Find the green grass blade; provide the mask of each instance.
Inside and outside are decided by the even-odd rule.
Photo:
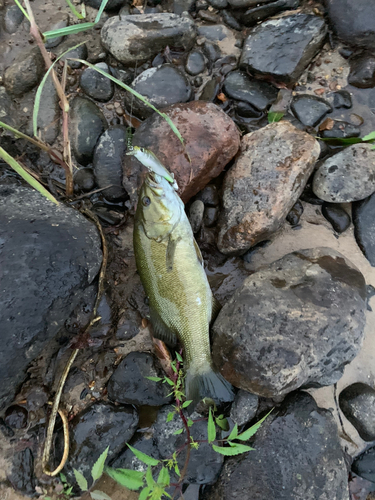
[[[27,182],[41,194],[54,203],[58,205],[58,201],[33,177],[11,156],[2,148],[0,146],[0,157],[9,165]]]
[[[162,118],[166,120],[172,130],[178,138],[183,145],[184,140],[181,135],[176,126],[170,118],[164,113],[160,111],[154,106],[143,96],[133,89],[116,78],[97,67],[86,61],[81,59],[71,58],[71,60],[77,61],[93,69],[111,80],[118,85],[132,94],[140,100],[154,111],[158,113]]]
[[[75,7],[70,0],[66,0],[67,5],[68,5],[72,12],[77,18],[81,20],[85,18],[85,16],[77,11]]]
[[[98,23],[103,12],[108,2],[108,0],[102,0],[99,10],[95,19],[95,23]]]
[[[14,0],[16,4],[27,19],[29,22],[30,20],[30,19],[26,11],[23,7],[21,3],[20,4],[19,0]]]
[[[0,127],[1,127],[11,132],[17,137],[24,139],[45,150],[48,150],[48,148],[44,146],[44,144],[26,135],[3,122],[0,121]]]
[[[79,33],[88,29],[90,29],[95,26],[95,23],[91,22],[85,22],[87,23],[83,23],[65,27],[66,28],[56,29],[58,30],[47,31],[43,33],[43,37],[47,40],[53,38],[70,35],[72,34]]]
[[[84,44],[86,42],[82,42],[78,44],[62,53],[53,63],[44,76],[37,90],[35,97],[33,113],[33,132],[35,137],[37,137],[37,122],[40,105],[41,95],[48,76],[56,63],[65,55],[72,50]]]

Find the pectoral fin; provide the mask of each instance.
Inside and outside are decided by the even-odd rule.
[[[177,339],[175,334],[166,326],[164,322],[156,311],[150,307],[150,317],[153,328],[154,336],[159,339],[163,341],[167,344],[173,346],[177,344]]]
[[[211,326],[217,317],[222,307],[218,300],[213,296],[212,312],[211,321]]]
[[[200,264],[203,265],[203,258],[199,247],[195,239],[193,240],[194,244],[194,247],[196,251],[197,257]]]
[[[166,254],[166,266],[167,272],[171,272],[173,269],[174,259],[176,247],[178,243],[181,239],[181,237],[179,237],[175,239],[172,238],[172,235],[170,235],[168,241],[167,249]]]

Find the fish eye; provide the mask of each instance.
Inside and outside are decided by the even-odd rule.
[[[146,197],[143,197],[142,201],[143,205],[147,207],[148,206],[151,204],[151,201],[149,197],[145,196]]]
[[[143,154],[145,152],[145,148],[141,147],[140,149]]]

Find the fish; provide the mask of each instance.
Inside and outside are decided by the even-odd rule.
[[[175,344],[178,338],[182,345],[184,353],[185,387],[187,400],[193,400],[192,408],[204,398],[209,398],[218,404],[234,400],[233,387],[214,367],[211,355],[209,332],[210,323],[221,307],[212,294],[204,268],[203,259],[184,209],[184,204],[169,181],[158,173],[148,172],[140,191],[135,217],[133,239],[136,264],[142,283],[149,300],[151,321],[155,336],[168,344]]]
[[[135,156],[148,170],[157,174],[163,177],[173,186],[176,191],[178,190],[178,186],[173,174],[170,173],[166,168],[160,161],[153,152],[145,148],[136,146],[131,146],[126,153],[126,155]]]

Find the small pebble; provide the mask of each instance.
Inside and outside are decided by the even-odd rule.
[[[215,185],[207,185],[204,189],[197,194],[196,197],[197,200],[201,200],[204,204],[206,206],[211,207],[215,207],[219,205],[219,197],[217,189]]]
[[[200,200],[196,200],[191,204],[189,212],[189,219],[193,232],[193,233],[197,233],[201,227],[204,213],[204,203]]]
[[[89,192],[93,190],[95,186],[95,180],[94,173],[92,168],[80,168],[74,176],[74,190],[77,192],[83,191],[84,192]]]
[[[198,75],[198,74],[203,72],[205,68],[205,60],[203,55],[200,51],[196,50],[194,50],[189,54],[186,61],[185,68],[187,72],[188,73],[193,76]]]
[[[352,101],[351,96],[349,92],[345,90],[339,90],[341,91],[336,91],[333,95],[333,107],[337,109],[344,108],[349,110],[352,106]]]
[[[300,218],[304,211],[302,203],[298,200],[292,208],[288,214],[286,218],[287,221],[290,225],[295,226],[299,223]]]
[[[217,207],[205,207],[204,211],[203,222],[206,227],[211,227],[215,225],[218,219],[219,213],[219,211]]]
[[[330,222],[333,228],[336,232],[340,234],[349,228],[351,221],[350,217],[344,209],[338,204],[336,204],[325,202],[322,207],[322,213],[326,220]]]

